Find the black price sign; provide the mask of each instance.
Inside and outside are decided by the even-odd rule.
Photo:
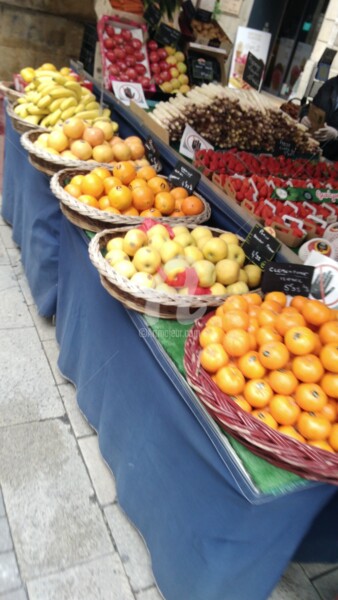
[[[212,81],[214,77],[214,72],[213,65],[212,61],[209,61],[203,58],[192,59],[191,65],[192,69],[192,76],[194,80]]]
[[[294,142],[290,140],[285,140],[281,139],[276,141],[274,150],[273,155],[276,156],[283,155],[290,158],[294,157],[297,153],[297,148]]]
[[[206,23],[210,23],[212,16],[212,12],[202,9],[198,9],[196,10],[196,14],[195,16],[196,20]]]
[[[167,45],[177,47],[181,40],[181,34],[180,32],[164,23],[161,23],[159,27],[154,36],[154,39],[163,46]]]
[[[176,165],[174,169],[168,178],[170,182],[173,186],[178,187],[184,187],[191,195],[198,184],[200,179],[200,174],[191,168],[180,161]]]
[[[196,12],[195,8],[191,0],[187,0],[183,2],[182,8],[188,20],[190,20],[194,19]]]
[[[281,291],[288,295],[293,296],[300,295],[308,297],[311,290],[311,284],[313,276],[314,266],[271,262],[266,265],[261,285],[263,293],[267,293],[271,291]]]
[[[143,15],[144,19],[148,23],[150,27],[155,28],[158,24],[160,20],[161,16],[161,12],[158,6],[157,5],[152,3],[148,6]]]
[[[248,52],[247,58],[243,74],[243,81],[249,84],[253,88],[258,90],[260,86],[264,70],[265,65],[263,61],[250,52]]]
[[[279,249],[281,244],[276,238],[271,235],[263,228],[259,225],[255,225],[244,241],[242,247],[248,259],[253,263],[259,266],[264,271],[268,261],[271,261]]]
[[[146,157],[150,163],[156,170],[156,171],[160,171],[162,167],[162,165],[159,159],[159,152],[156,147],[152,138],[149,136],[146,140],[144,144]]]

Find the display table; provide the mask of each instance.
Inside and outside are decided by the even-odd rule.
[[[88,421],[97,431],[102,455],[115,476],[119,503],[143,536],[150,551],[155,578],[166,600],[188,599],[201,600],[265,600],[276,584],[315,517],[333,496],[336,510],[338,505],[337,487],[313,484],[276,496],[260,494],[240,468],[224,438],[199,404],[192,392],[151,333],[142,316],[126,309],[102,288],[98,274],[88,259],[86,239],[82,231],[63,219],[61,223],[60,252],[56,330],[60,348],[59,367],[62,373],[76,385],[78,403]],[[318,546],[315,553],[311,535],[304,549],[312,560],[338,560],[337,542],[315,540]],[[338,531],[332,532],[332,523],[327,521],[327,530],[334,540],[338,540]]]

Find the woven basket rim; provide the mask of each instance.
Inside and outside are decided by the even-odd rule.
[[[20,91],[15,90],[15,88],[10,86],[14,85],[13,82],[5,81],[0,81],[0,92],[3,92],[5,95],[10,94],[17,98],[21,98],[24,94],[23,92],[18,92]]]
[[[217,306],[223,303],[228,295],[199,295],[187,294],[183,295],[175,294],[170,294],[152,289],[142,288],[134,284],[129,280],[121,275],[106,261],[101,252],[101,243],[103,243],[106,237],[123,234],[133,228],[127,227],[119,227],[112,229],[106,229],[98,233],[91,239],[88,249],[90,260],[97,269],[99,273],[114,285],[130,295],[140,297],[153,303],[157,301],[160,305],[169,306],[175,306],[178,308],[209,308]],[[214,232],[223,233],[224,230],[208,227]],[[189,225],[187,227],[193,228],[193,226]]]
[[[74,197],[63,189],[60,180],[70,177],[74,174],[84,174],[91,171],[88,167],[85,169],[80,168],[76,169],[64,169],[54,174],[50,182],[50,186],[53,193],[62,203],[72,210],[87,218],[91,218],[102,222],[102,226],[105,227],[108,225],[129,225],[131,226],[140,224],[144,221],[146,217],[136,216],[129,216],[110,213],[86,205],[80,202]],[[211,209],[209,203],[198,194],[194,192],[204,203],[204,210],[200,215],[183,217],[179,218],[161,217],[155,219],[161,223],[193,225],[195,226],[208,220],[211,214]],[[110,170],[113,168],[110,165]]]
[[[17,105],[17,103],[13,103],[13,104],[9,102],[7,105],[6,109],[7,113],[11,119],[21,125],[22,127],[26,129],[25,133],[30,133],[32,130],[37,131],[40,133],[47,131],[49,131],[48,129],[35,124],[32,124],[21,118],[14,112],[14,109]]]
[[[199,334],[207,321],[215,312],[210,312],[195,322],[189,333],[185,344],[184,361],[187,382],[193,388],[202,404],[215,420],[226,430],[254,453],[270,462],[276,466],[289,470],[304,478],[338,485],[338,454],[330,453],[282,434],[266,425],[238,406],[230,396],[222,392],[212,380],[210,376],[200,365],[199,358],[201,348],[199,344]]]

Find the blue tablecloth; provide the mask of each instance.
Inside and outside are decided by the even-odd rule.
[[[79,406],[90,423],[97,431],[102,455],[115,476],[119,501],[122,507],[141,532],[149,548],[155,577],[166,600],[188,599],[201,600],[265,600],[277,582],[315,517],[333,496],[335,511],[338,504],[337,487],[317,484],[275,497],[260,495],[239,467],[217,431],[197,402],[195,397],[147,329],[142,316],[127,310],[104,290],[95,269],[88,260],[86,239],[80,230],[63,219],[61,226],[58,297],[56,327],[60,349],[59,366],[62,373],[76,384]],[[333,532],[324,515],[327,536],[324,542],[310,536],[303,551],[313,560],[338,559],[338,531]]]

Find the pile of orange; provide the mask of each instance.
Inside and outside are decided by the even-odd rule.
[[[200,198],[194,195],[189,195],[188,191],[182,187],[171,188],[167,180],[157,174],[155,169],[150,165],[141,167],[137,170],[130,161],[121,161],[114,166],[111,171],[103,167],[96,167],[91,172],[84,175],[79,174],[74,176],[63,189],[81,202],[106,212],[128,216],[157,217],[168,216],[176,218],[201,214],[204,209],[204,203]]]
[[[322,302],[299,296],[294,296],[288,306],[286,294],[277,291],[266,294],[264,300],[259,294],[250,293],[239,296],[229,296],[209,319],[200,334],[200,364],[210,375],[220,390],[231,397],[242,408],[272,428],[303,442],[330,452],[338,452],[338,312],[329,308]]]

